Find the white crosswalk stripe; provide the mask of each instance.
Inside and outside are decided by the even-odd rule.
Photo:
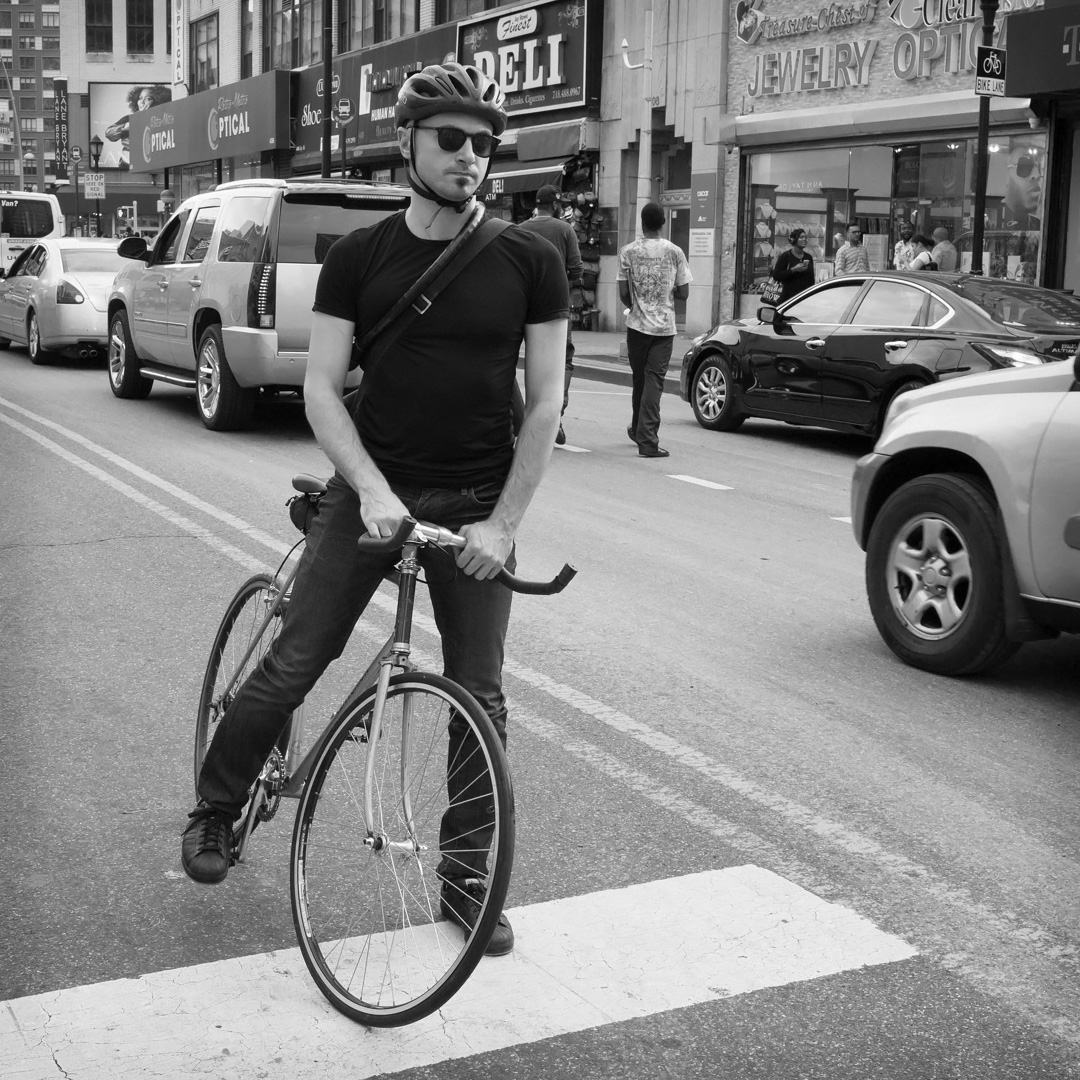
[[[759,990],[911,958],[916,950],[847,908],[823,900],[767,870],[744,865],[530,906],[508,912],[519,942],[512,956],[483,960],[463,990],[439,1013],[405,1029],[368,1031],[335,1012],[313,986],[297,949],[231,959],[7,1001],[0,1013],[0,1054],[8,1080],[35,1080],[56,1075],[75,1080],[119,1080],[198,1075],[248,1079],[256,1061],[293,1080],[369,1077],[487,1052]]]

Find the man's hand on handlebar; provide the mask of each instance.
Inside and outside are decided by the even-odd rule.
[[[369,535],[376,538],[393,536],[399,529],[403,520],[410,516],[408,510],[388,487],[384,495],[369,495],[361,500],[361,517]]]
[[[511,552],[514,537],[488,519],[476,523],[463,526],[460,531],[467,541],[466,546],[457,554],[456,565],[465,572],[481,581],[496,576],[503,567]]]

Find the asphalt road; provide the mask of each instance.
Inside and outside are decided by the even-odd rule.
[[[510,903],[522,928],[515,960],[486,962],[433,1026],[376,1034],[339,1019],[287,961],[295,942],[287,892],[291,806],[286,806],[223,887],[193,885],[179,871],[179,835],[192,800],[192,719],[208,646],[228,595],[253,570],[275,563],[295,535],[284,510],[291,474],[327,470],[295,403],[265,407],[251,432],[218,436],[201,428],[190,394],[158,386],[146,402],[117,402],[101,369],[67,361],[35,369],[18,350],[0,354],[0,614],[0,775],[7,793],[0,903],[0,1055],[16,1076],[263,1076],[558,1077],[1025,1078],[1080,1077],[1078,809],[1080,638],[1030,644],[989,676],[947,681],[903,667],[878,639],[864,600],[861,556],[846,522],[850,474],[866,440],[760,422],[727,436],[703,431],[677,397],[663,399],[665,460],[640,460],[625,435],[629,390],[615,383],[576,379],[560,448],[519,536],[519,573],[540,578],[570,560],[580,575],[559,598],[518,598],[506,658],[519,839]],[[555,1018],[538,972],[554,970],[564,919],[582,1008],[614,993],[600,1018]],[[386,607],[377,605],[308,710],[327,717],[356,662],[386,630]],[[678,975],[717,954],[744,956],[754,977],[706,971],[700,993],[675,994]],[[834,946],[829,964],[798,968],[813,924]],[[418,644],[430,659],[438,652],[423,603]],[[182,1032],[139,1039],[167,1014]],[[755,883],[743,908],[733,881],[746,872]],[[123,1005],[134,992],[146,993],[145,1016]],[[169,997],[183,983],[202,1006]]]

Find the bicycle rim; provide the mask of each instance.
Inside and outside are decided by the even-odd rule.
[[[442,676],[414,672],[393,677],[388,691],[382,734],[372,748],[375,766],[371,788],[375,836],[369,838],[364,822],[366,760],[374,689],[326,736],[300,801],[292,843],[291,891],[294,920],[300,948],[313,979],[333,1006],[353,1019],[372,1026],[396,1026],[413,1022],[442,1007],[460,988],[479,961],[502,910],[510,882],[514,842],[513,794],[505,755],[489,719],[472,696]],[[440,905],[442,874],[463,874],[465,866],[487,889],[479,917],[470,932],[443,917]],[[470,836],[439,846],[444,812],[472,814]],[[452,747],[449,731],[452,719],[457,733]]]
[[[233,597],[219,626],[210,654],[200,695],[196,725],[194,772],[197,799],[199,774],[208,748],[220,721],[239,688],[258,665],[280,630],[283,608],[279,609],[259,638],[259,628],[278,594],[272,578],[267,574],[258,574],[246,581]],[[253,641],[255,645],[245,663],[244,657]]]

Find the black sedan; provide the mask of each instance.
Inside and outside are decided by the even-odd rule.
[[[681,391],[703,428],[734,432],[748,416],[878,435],[890,402],[898,393],[967,374],[1071,358],[1080,346],[1080,298],[1027,284],[960,273],[925,272],[848,275],[821,282],[779,307],[762,306],[755,317],[722,324],[696,339],[682,361]]]

